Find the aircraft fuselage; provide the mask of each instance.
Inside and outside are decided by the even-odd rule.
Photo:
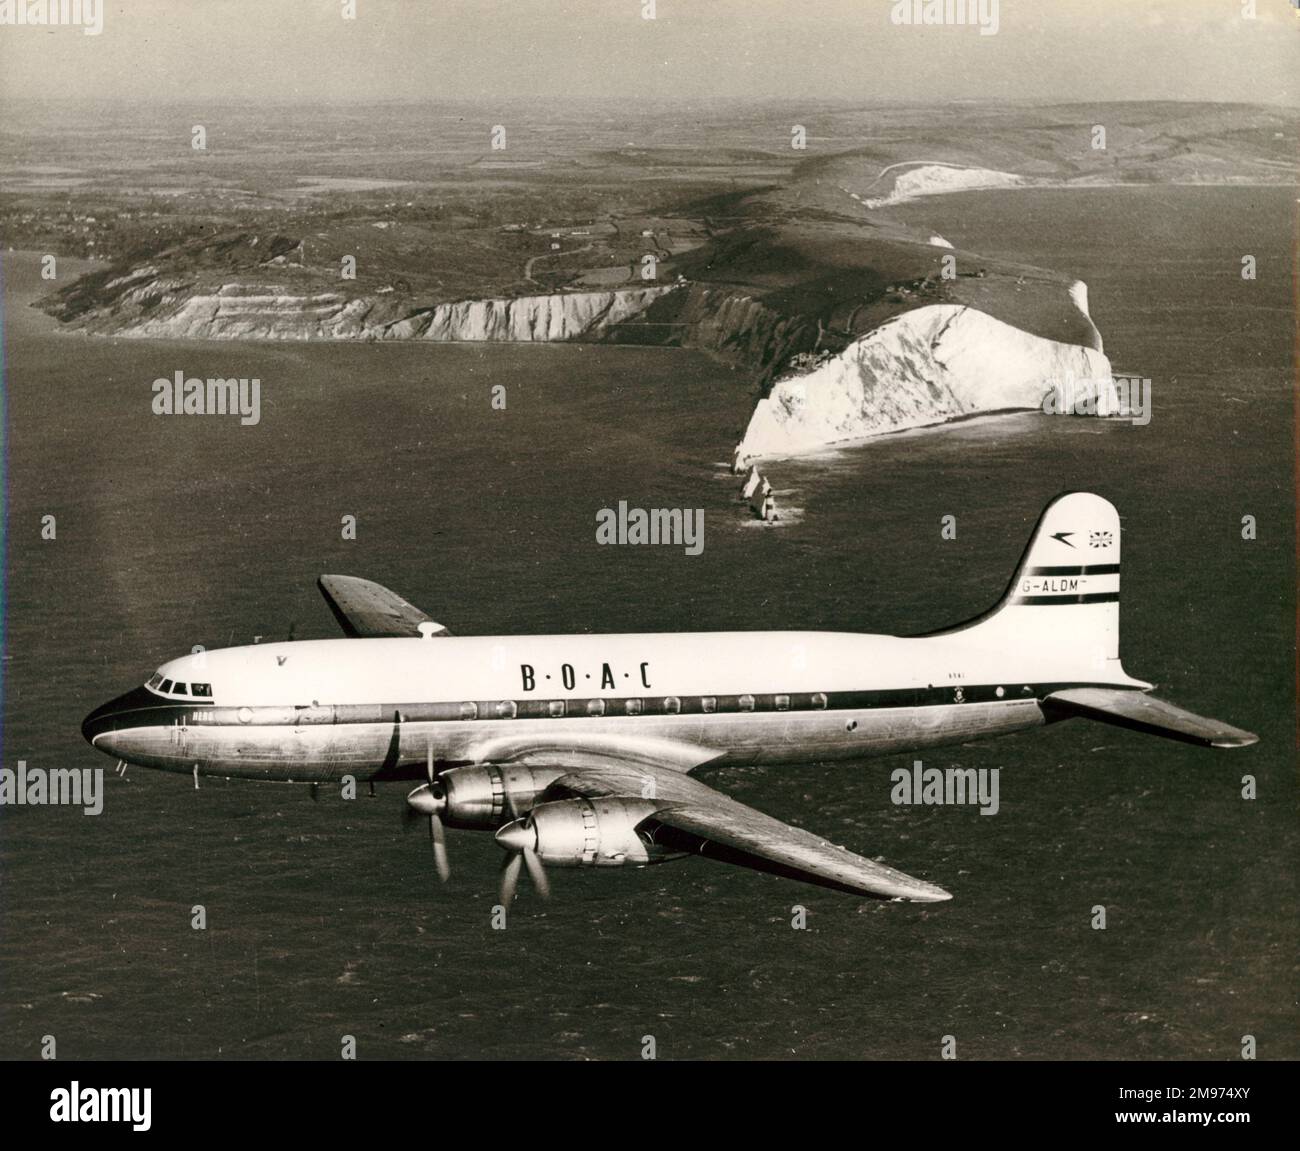
[[[420,777],[429,756],[444,764],[509,758],[512,748],[599,748],[607,740],[624,750],[637,739],[687,770],[701,763],[801,763],[864,758],[1026,730],[1046,722],[1039,700],[1066,685],[1125,682],[1103,672],[1084,682],[1043,658],[1013,670],[1007,653],[981,651],[956,636],[910,639],[842,633],[733,633],[325,640],[253,645],[190,655],[164,665],[150,682],[92,712],[83,729],[97,748],[134,764],[174,771],[268,780],[329,781],[345,776]]]

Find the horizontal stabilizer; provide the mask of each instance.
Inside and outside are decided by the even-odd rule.
[[[1202,746],[1225,748],[1248,746],[1258,741],[1257,735],[1210,718],[1203,717],[1139,691],[1107,688],[1075,688],[1052,693],[1043,700],[1043,708],[1050,718],[1078,716]]]
[[[420,625],[427,624],[426,633],[435,636],[445,636],[451,634],[447,629],[435,623],[422,611],[391,590],[375,582],[346,575],[321,575],[317,584],[345,635],[358,638],[395,637],[414,637],[422,634]]]

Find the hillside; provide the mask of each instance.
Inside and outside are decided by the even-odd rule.
[[[403,203],[384,191],[331,188],[328,210],[308,206],[297,229],[293,212],[239,210],[240,227],[206,226],[154,249],[144,245],[48,297],[41,305],[70,327],[89,332],[139,338],[537,341],[584,340],[701,348],[743,369],[754,386],[757,418],[778,382],[812,374],[839,379],[835,418],[786,401],[776,429],[746,436],[750,452],[892,428],[890,381],[909,381],[907,426],[1006,405],[1000,358],[1010,354],[1018,365],[1013,406],[1031,405],[1062,368],[1108,373],[1100,336],[1087,310],[1087,288],[1071,275],[954,248],[940,235],[904,224],[889,207],[913,198],[975,187],[1088,186],[1107,183],[1284,182],[1296,180],[1296,118],[1279,109],[1187,104],[1105,104],[1039,108],[974,106],[875,111],[868,144],[788,163],[779,179],[759,177],[781,169],[754,149],[629,148],[586,152],[583,168],[685,173],[696,163],[696,187],[707,190],[731,162],[755,178],[686,198],[643,187],[638,208],[556,224],[539,209],[552,185],[572,189],[573,173],[513,176],[508,198],[521,220],[486,226],[415,186]],[[488,205],[501,167],[479,156],[464,170],[489,181]],[[625,188],[605,194],[595,177],[586,177],[588,199],[628,200]],[[962,370],[952,377],[940,351],[960,346]],[[835,135],[850,135],[842,110],[828,114]],[[940,320],[888,327],[911,313]],[[1095,148],[1097,124],[1105,128],[1105,148]]]

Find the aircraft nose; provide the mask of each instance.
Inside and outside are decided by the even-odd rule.
[[[133,713],[138,713],[148,708],[155,708],[164,702],[143,687],[138,687],[101,705],[86,716],[81,725],[82,736],[93,746],[98,746],[96,739],[125,725]],[[99,748],[106,751],[111,749]]]
[[[86,716],[81,725],[81,732],[86,741],[94,745],[95,737],[111,727],[108,721],[113,713],[112,702],[101,705]]]

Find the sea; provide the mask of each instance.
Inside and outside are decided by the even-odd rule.
[[[0,1058],[36,1058],[51,1035],[60,1058],[337,1059],[350,1036],[359,1058],[640,1059],[651,1036],[658,1059],[936,1059],[949,1036],[960,1059],[1238,1059],[1249,1035],[1261,1059],[1300,1057],[1295,993],[1297,946],[1295,452],[1291,256],[1296,194],[1289,188],[1128,187],[960,193],[898,208],[957,245],[1081,276],[1114,368],[1151,379],[1151,423],[1018,413],[903,434],[768,467],[784,516],[773,526],[754,522],[725,466],[755,398],[748,377],[692,351],[630,347],[142,341],[66,334],[30,304],[47,289],[36,253],[2,256],[6,488],[3,766],[105,769],[103,814],[65,807],[0,808]],[[549,903],[524,883],[502,931],[493,927],[501,853],[488,834],[450,831],[451,881],[439,884],[425,834],[403,832],[404,784],[351,798],[298,786],[203,780],[129,768],[123,778],[80,738],[82,716],[191,648],[336,634],[313,583],[323,571],[360,575],[392,587],[458,634],[804,628],[911,634],[965,620],[998,600],[1045,502],[1071,488],[1102,493],[1123,515],[1122,654],[1126,668],[1184,707],[1260,733],[1250,749],[1214,752],[1081,721],[927,754],[926,766],[1000,769],[1000,808],[893,806],[890,774],[918,757],[902,755],[850,764],[717,770],[704,778],[747,804],[949,888],[954,900],[937,906],[872,902],[699,858],[645,870],[554,871]],[[153,415],[153,380],[175,375],[259,378],[261,420]],[[619,504],[703,509],[704,550],[598,545],[597,514]]]

